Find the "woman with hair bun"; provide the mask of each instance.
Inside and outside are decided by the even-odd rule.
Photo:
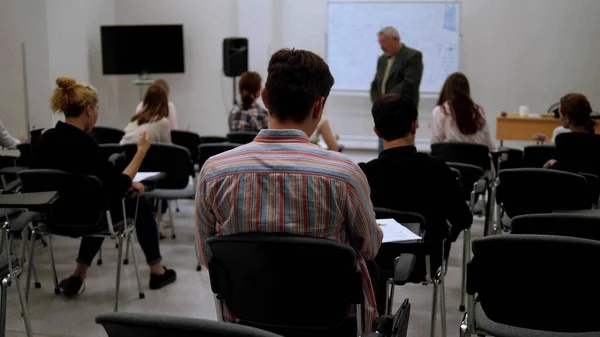
[[[136,225],[137,237],[150,269],[150,289],[159,289],[175,281],[176,272],[163,267],[159,246],[157,228],[150,203],[147,198],[142,196],[144,191],[143,184],[132,182],[151,144],[147,134],[142,133],[137,141],[137,153],[123,172],[117,171],[110,163],[101,149],[88,134],[98,120],[98,97],[96,89],[85,83],[78,82],[71,77],[59,77],[56,81],[57,86],[50,100],[51,110],[64,114],[65,122],[58,122],[54,128],[47,131],[33,145],[33,153],[32,168],[53,169],[76,174],[95,176],[101,181],[111,207],[114,222],[122,220],[121,200],[128,190],[135,189],[140,194]],[[95,237],[82,237],[75,270],[72,275],[59,283],[64,296],[71,297],[79,294],[86,277],[87,271],[103,242],[103,238]],[[83,236],[107,229],[106,221],[100,221],[96,228],[82,227],[78,236]],[[126,204],[127,216],[133,216],[136,207],[135,200],[127,199]],[[72,218],[78,218],[78,209],[71,209]]]
[[[229,128],[230,132],[242,131],[253,132],[259,132],[261,129],[268,128],[268,112],[256,103],[257,98],[260,97],[261,85],[261,76],[255,72],[246,72],[241,75],[238,85],[241,98],[241,104],[235,104],[232,109],[229,116]]]

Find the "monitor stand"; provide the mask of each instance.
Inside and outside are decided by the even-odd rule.
[[[139,92],[140,102],[143,101],[143,98],[146,87],[152,84],[153,80],[149,77],[147,73],[142,73],[138,75],[137,79],[133,81],[134,85],[139,87]]]

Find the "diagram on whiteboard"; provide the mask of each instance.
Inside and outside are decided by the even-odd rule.
[[[327,61],[335,78],[334,90],[368,91],[375,74],[377,58],[382,54],[376,35],[384,26],[392,26],[398,29],[403,43],[422,52],[423,56],[424,71],[420,91],[425,92],[439,92],[447,76],[459,70],[460,25],[460,5],[455,2],[425,2],[421,3],[391,2],[370,3],[362,2],[330,2],[329,9]]]

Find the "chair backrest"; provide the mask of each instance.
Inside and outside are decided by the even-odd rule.
[[[586,179],[588,189],[587,193],[589,197],[591,202],[593,205],[597,205],[599,201],[600,197],[600,178],[596,175],[588,173],[581,172],[577,173],[582,176]]]
[[[587,193],[587,181],[582,175],[548,169],[525,168],[527,169],[515,169],[501,170],[498,174],[498,185],[496,189],[496,202],[504,205],[504,209],[509,217],[526,214],[543,213],[550,213],[554,211],[590,209],[592,204]]]
[[[234,132],[228,132],[227,137],[228,141],[232,143],[245,144],[252,142],[257,135],[259,133],[255,132],[240,131],[236,131]]]
[[[200,136],[201,144],[209,144],[220,143],[224,143],[228,141],[226,137],[218,136]]]
[[[484,172],[482,168],[477,166],[468,164],[451,162],[447,162],[447,164],[450,168],[458,170],[460,173],[460,181],[463,191],[463,195],[465,200],[470,200],[473,189],[476,182],[484,176]]]
[[[551,159],[556,159],[557,153],[557,148],[553,145],[532,145],[524,147],[523,162],[524,167],[537,168],[543,167],[545,163]]]
[[[597,310],[590,310],[590,303],[600,303],[600,288],[595,277],[590,277],[596,271],[590,260],[600,255],[600,242],[577,238],[539,235],[501,235],[475,239],[472,244],[473,258],[468,267],[467,290],[469,294],[477,294],[479,302],[487,317],[497,323],[537,330],[564,332],[600,331],[600,322],[597,318]]]
[[[92,138],[98,144],[110,144],[119,143],[124,136],[124,132],[121,130],[109,127],[105,127],[95,126],[89,133]]]
[[[198,146],[202,143],[201,139],[199,135],[193,132],[178,130],[171,130],[171,139],[173,144],[181,146],[187,148],[190,153],[191,158],[194,163],[197,163],[199,157],[198,150]]]
[[[180,337],[281,337],[281,336],[268,332],[239,324],[218,322],[209,320],[190,318],[167,316],[147,315],[132,313],[108,313],[100,315],[96,318],[96,322],[104,327],[109,337],[129,337],[133,336],[154,337],[163,337],[167,336]]]
[[[442,143],[431,144],[431,155],[442,158],[447,162],[456,162],[474,165],[480,167],[485,171],[489,171],[491,168],[491,159],[489,149],[487,146],[473,143],[457,142],[446,142]]]
[[[18,175],[22,183],[22,191],[26,193],[31,192],[43,192],[54,191],[58,192],[58,199],[53,203],[51,214],[47,222],[62,227],[91,227],[97,225],[106,214],[105,213],[109,208],[105,192],[103,191],[102,184],[97,177],[71,174],[56,170],[44,169],[33,169],[19,172]]]
[[[6,156],[0,155],[0,168],[11,167],[17,166],[16,165],[18,158],[13,156]]]
[[[17,149],[19,150],[20,154],[20,155],[17,161],[17,166],[27,167],[31,167],[32,155],[31,151],[32,151],[31,143],[22,143],[17,145]]]
[[[100,144],[99,146],[104,153],[108,160],[112,162],[115,167],[120,171],[124,170],[129,163],[124,148],[119,144]]]
[[[523,151],[518,149],[506,148],[501,148],[496,151],[491,152],[492,156],[492,162],[497,173],[501,169],[517,168],[521,168],[523,165]]]
[[[162,172],[166,174],[166,178],[157,183],[156,189],[183,189],[188,186],[190,176],[194,177],[195,173],[192,161],[190,157],[190,152],[184,147],[177,145],[169,144],[155,143],[150,147],[138,172]],[[127,144],[122,146],[125,150],[129,162],[133,158],[137,150],[137,144]]]
[[[241,145],[242,144],[230,143],[226,142],[224,143],[219,143],[201,144],[198,148],[199,156],[199,160],[198,162],[201,168],[207,160],[211,157],[216,155],[233,149]]]
[[[552,214],[533,214],[517,216],[511,221],[511,234],[535,234],[544,235],[567,236],[600,241],[600,216],[580,214],[554,213]]]
[[[212,256],[209,265],[212,290],[225,302],[230,312],[238,319],[249,322],[254,326],[312,328],[326,328],[337,327],[345,322],[353,304],[363,303],[362,278],[355,265],[356,253],[350,246],[325,239],[292,236],[280,234],[252,233],[212,237],[206,241]]]

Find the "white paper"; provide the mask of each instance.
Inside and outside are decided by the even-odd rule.
[[[376,219],[378,226],[382,229],[383,233],[383,243],[409,241],[418,240],[422,238],[411,231],[393,219]]]
[[[135,182],[140,182],[144,180],[155,176],[161,174],[161,172],[138,172],[135,176],[133,180]]]

